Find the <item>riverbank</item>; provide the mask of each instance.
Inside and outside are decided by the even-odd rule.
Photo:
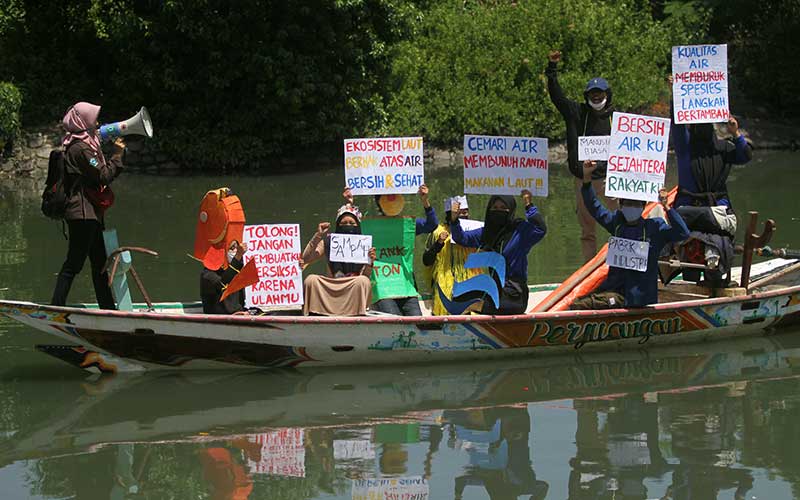
[[[0,183],[8,187],[21,182],[29,186],[32,180],[36,189],[42,189],[46,177],[49,152],[60,145],[62,134],[60,125],[25,129],[15,143],[10,157],[0,159]],[[800,147],[800,135],[796,126],[789,123],[769,118],[767,110],[743,103],[744,112],[741,116],[742,131],[754,144],[755,149],[782,150],[797,151]],[[126,169],[158,175],[177,175],[197,170],[185,165],[180,165],[155,146],[153,142],[139,137],[126,137],[127,148],[124,161]],[[238,172],[271,174],[292,172],[298,169],[323,170],[341,164],[335,153],[306,154],[302,157],[274,159],[266,169],[263,165],[253,165],[248,168],[234,170]],[[430,147],[425,151],[426,167],[433,168],[458,166],[463,162],[463,150],[459,148],[447,149]],[[566,147],[564,141],[551,141],[549,147],[550,163],[566,163]]]

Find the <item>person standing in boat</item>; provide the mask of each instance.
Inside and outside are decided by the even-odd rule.
[[[445,221],[440,224],[429,237],[422,260],[426,268],[426,277],[432,286],[433,294],[433,304],[432,311],[433,315],[445,315],[449,314],[444,305],[439,294],[439,289],[446,297],[451,297],[454,283],[464,281],[478,274],[478,269],[468,270],[464,268],[467,257],[477,249],[464,247],[453,242],[449,230],[449,223],[455,219],[464,220],[469,220],[469,209],[466,196],[456,196],[445,201]],[[459,210],[454,212],[451,207],[454,202],[458,204]]]
[[[528,254],[532,248],[536,244],[545,236],[547,229],[543,216],[532,202],[532,193],[524,189],[521,194],[525,211],[525,219],[515,219],[516,201],[513,196],[497,195],[491,196],[488,203],[483,228],[464,231],[459,219],[451,220],[450,229],[454,242],[459,245],[499,253],[505,258],[506,281],[500,292],[500,308],[496,307],[491,300],[484,300],[482,314],[503,315],[523,314],[526,310],[529,296],[527,281],[528,267]],[[454,202],[451,207],[452,212],[457,212],[461,209],[459,203]]]
[[[561,114],[565,122],[568,154],[567,161],[570,172],[575,176],[576,208],[578,221],[581,227],[581,247],[584,261],[588,261],[594,257],[597,251],[595,220],[585,206],[581,192],[581,186],[583,178],[582,166],[578,159],[578,136],[609,136],[611,131],[611,121],[613,112],[611,87],[604,78],[596,77],[589,80],[583,93],[584,102],[577,102],[566,97],[557,79],[557,66],[561,59],[561,52],[553,49],[548,56],[549,61],[545,74],[547,78],[548,91],[552,102]],[[605,196],[606,161],[597,162],[597,169],[593,172],[592,183],[595,191],[605,205],[609,207],[610,199]]]
[[[114,141],[112,155],[107,160],[103,153],[97,130],[99,126],[98,117],[101,107],[87,102],[79,102],[68,109],[62,121],[66,134],[63,141],[65,169],[67,173],[66,190],[68,198],[65,215],[69,233],[67,256],[58,275],[51,302],[55,306],[64,306],[74,278],[82,269],[87,257],[90,261],[93,283],[98,306],[102,309],[117,309],[109,284],[107,272],[101,272],[107,258],[103,239],[104,213],[113,203],[113,194],[110,185],[123,170],[122,156],[125,148],[125,142],[119,137]]]
[[[235,239],[229,246],[226,252],[227,266],[213,270],[204,266],[201,272],[200,288],[204,314],[233,314],[242,313],[245,308],[245,289],[243,288],[228,295],[224,300],[220,300],[232,280],[237,276],[244,266],[243,257],[247,247]]]
[[[574,310],[587,309],[609,309],[627,307],[643,307],[658,302],[658,257],[663,247],[670,242],[680,242],[689,237],[689,231],[677,210],[667,205],[667,192],[663,188],[659,194],[659,201],[669,220],[669,224],[662,218],[643,219],[642,215],[645,205],[644,201],[625,199],[619,199],[620,209],[612,212],[606,209],[598,199],[592,186],[593,174],[597,162],[587,161],[584,164],[584,179],[582,190],[584,201],[594,219],[614,237],[629,240],[644,245],[649,245],[645,271],[610,266],[607,278],[599,286],[596,292],[577,298],[570,307]]]
[[[371,310],[397,315],[408,316],[422,316],[418,294],[409,296],[388,298],[378,300],[371,306]],[[418,194],[425,212],[425,217],[415,219],[415,232],[417,236],[433,232],[437,227],[439,223],[436,213],[428,198],[429,188],[424,184],[419,187]],[[404,199],[402,195],[391,194],[375,195],[375,200],[382,217],[398,217],[404,206]],[[374,279],[380,279],[374,272]]]
[[[375,258],[375,247],[369,249],[370,264],[330,262],[330,222],[320,222],[316,232],[303,251],[300,265],[304,267],[324,257],[327,265],[328,275],[308,275],[304,281],[304,314],[335,316],[366,316],[366,311],[371,301],[371,291],[372,287],[370,279]],[[334,233],[341,234],[361,234],[361,211],[355,206],[348,202],[337,210]],[[344,196],[352,202],[347,189]]]

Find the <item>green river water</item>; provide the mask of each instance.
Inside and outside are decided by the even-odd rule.
[[[205,373],[94,377],[34,351],[33,345],[50,341],[45,334],[0,318],[0,499],[52,498],[233,499],[580,499],[784,499],[800,497],[800,380],[800,331],[795,329],[768,336],[682,348],[564,359],[545,367],[534,359],[485,364],[318,370]],[[106,221],[119,232],[121,243],[158,250],[160,257],[135,256],[135,265],[154,301],[197,300],[199,266],[186,255],[192,250],[198,203],[208,189],[227,185],[241,197],[249,223],[300,222],[304,243],[321,220],[329,220],[341,203],[342,171],[333,165],[329,171],[270,176],[163,176],[125,173],[115,184],[117,200]],[[59,226],[40,215],[37,190],[20,183],[14,188],[0,186],[0,298],[47,302],[67,247]],[[772,245],[800,248],[800,184],[795,170],[799,153],[757,151],[753,163],[733,170],[728,185],[741,222],[749,209],[775,219],[778,229]],[[548,221],[549,235],[531,251],[529,283],[560,282],[580,265],[579,231],[574,214],[574,183],[562,166],[552,166],[549,199],[536,201]],[[436,211],[442,213],[442,200],[462,189],[461,171],[456,167],[429,168],[426,177]],[[94,301],[87,266],[70,293],[70,301]],[[487,196],[471,196],[472,217],[482,216]],[[416,198],[408,196],[405,214],[423,214]],[[356,199],[367,212],[375,212],[371,198]]]

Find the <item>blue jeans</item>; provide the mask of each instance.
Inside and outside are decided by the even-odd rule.
[[[418,299],[415,295],[414,297],[409,297],[389,299],[383,299],[376,302],[370,307],[371,310],[401,316],[420,316],[422,315]]]

